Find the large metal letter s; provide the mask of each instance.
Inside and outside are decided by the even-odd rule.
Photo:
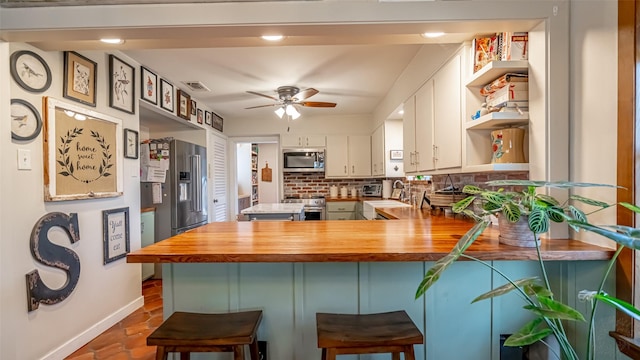
[[[51,305],[62,301],[70,295],[78,283],[80,271],[80,261],[78,255],[71,249],[51,243],[48,238],[48,231],[53,227],[59,227],[65,230],[72,243],[80,241],[78,219],[76,212],[69,215],[58,212],[54,212],[45,215],[38,220],[31,233],[30,245],[33,257],[42,264],[60,269],[66,272],[67,281],[60,289],[51,289],[45,285],[36,269],[26,274],[28,310],[32,311],[37,309],[40,303]]]

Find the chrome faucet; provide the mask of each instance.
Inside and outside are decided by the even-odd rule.
[[[398,179],[399,180],[395,180],[392,187],[393,188],[395,189],[397,184],[399,183],[401,185],[400,190],[401,188],[400,198],[399,200],[403,202],[406,200],[407,200],[407,198],[405,190],[405,185],[402,181]]]

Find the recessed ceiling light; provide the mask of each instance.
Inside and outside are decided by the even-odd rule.
[[[283,39],[285,37],[282,35],[262,35],[261,38],[268,41],[279,41]]]
[[[101,42],[109,44],[123,44],[125,41],[123,39],[115,38],[104,38],[99,40],[101,41]]]
[[[425,32],[420,35],[426,38],[436,38],[444,35],[446,33],[442,32]]]

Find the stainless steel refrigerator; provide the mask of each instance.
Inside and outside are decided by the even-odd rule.
[[[207,203],[207,170],[206,148],[195,144],[172,139],[169,143],[169,168],[167,172],[165,182],[160,185],[161,192],[154,197],[154,183],[148,182],[141,183],[141,207],[155,207],[155,242],[160,241],[193,228],[206,224],[208,220]]]

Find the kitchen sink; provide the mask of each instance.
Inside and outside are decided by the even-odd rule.
[[[394,200],[369,200],[363,202],[363,216],[367,219],[371,220],[376,219],[376,208],[383,208],[406,207],[410,207],[411,205],[398,201]]]

